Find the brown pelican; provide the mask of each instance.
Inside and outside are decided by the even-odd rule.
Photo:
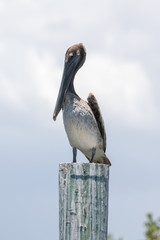
[[[70,144],[73,149],[73,162],[76,162],[77,148],[87,157],[90,162],[101,163],[111,165],[110,161],[105,154],[106,146],[106,135],[104,126],[104,122],[96,99],[93,94],[90,93],[87,99],[88,103],[80,98],[75,91],[73,81],[74,83],[74,78],[77,72],[82,66],[85,61],[86,55],[86,51],[84,46],[80,43],[72,46],[68,49],[65,55],[65,61],[64,70],[60,87],[56,104],[53,116],[53,119],[55,120],[62,107],[63,113],[63,119],[65,128]]]

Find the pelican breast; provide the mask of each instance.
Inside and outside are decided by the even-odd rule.
[[[101,136],[100,132],[98,128],[97,122],[93,113],[90,107],[87,102],[83,100],[78,96],[69,92],[66,96],[65,100],[63,104],[63,119],[66,132],[70,143],[72,147],[76,147],[84,153],[90,150],[94,147],[103,149],[103,140]]]

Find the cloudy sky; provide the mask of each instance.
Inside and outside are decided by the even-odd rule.
[[[160,215],[160,155],[159,151],[160,137],[160,82],[159,78],[160,72],[159,64],[160,60],[160,34],[159,30],[160,22],[160,0],[137,0],[133,1],[121,0],[93,0],[69,1],[41,0],[0,0],[0,124],[0,239],[5,240],[31,240],[58,239],[58,167],[60,162],[70,162],[72,158],[72,150],[69,144],[63,127],[62,114],[59,114],[56,122],[52,122],[52,115],[62,74],[65,50],[73,44],[81,42],[86,46],[87,52],[86,63],[76,76],[75,85],[77,92],[83,99],[87,98],[89,92],[93,92],[99,101],[105,122],[108,140],[108,146],[107,153],[112,163],[110,171],[109,226],[109,230],[116,238],[122,237],[126,240],[143,240],[145,213],[152,212],[156,218]],[[86,158],[78,152],[78,162],[87,162]]]

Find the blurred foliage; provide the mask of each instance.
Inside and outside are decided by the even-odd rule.
[[[144,224],[145,226],[145,240],[160,240],[160,218],[159,218],[156,220],[153,219],[153,217],[152,213],[149,213],[146,215],[147,219]],[[124,240],[121,238],[115,239],[113,235],[111,234],[109,234],[107,240]]]
[[[159,218],[156,220],[154,220],[152,215],[153,214],[149,213],[147,215],[147,221],[144,223],[145,225],[146,230],[145,233],[146,240],[160,240],[160,218]]]

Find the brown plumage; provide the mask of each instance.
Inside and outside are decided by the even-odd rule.
[[[103,149],[105,153],[106,150],[106,134],[105,130],[104,121],[101,113],[100,108],[98,104],[98,102],[94,95],[91,93],[90,92],[87,99],[88,101],[88,103],[94,115],[97,122],[98,127],[102,137],[103,141]],[[107,157],[108,156],[105,156],[104,163],[109,164],[107,165],[111,166],[111,163]]]
[[[100,132],[103,139],[103,149],[105,153],[106,150],[106,135],[105,130],[104,123],[100,109],[97,101],[95,97],[91,92],[88,96],[87,101],[88,99],[88,103],[96,119],[98,126]]]

